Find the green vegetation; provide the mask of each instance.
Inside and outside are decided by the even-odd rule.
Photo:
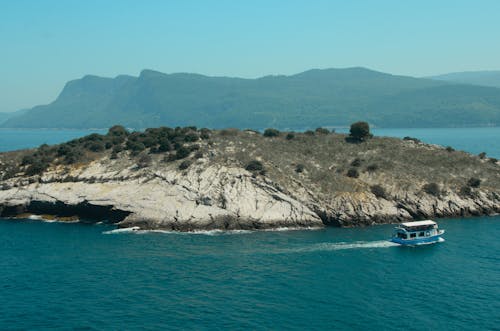
[[[209,77],[192,74],[164,74],[148,70],[143,71],[139,77],[121,76],[114,79],[89,76],[67,83],[57,99],[49,105],[41,106],[7,119],[1,126],[33,128],[40,127],[73,128],[109,127],[119,121],[127,127],[142,128],[163,125],[187,125],[194,124],[201,127],[220,128],[230,127],[247,128],[263,128],[278,122],[281,128],[303,129],[324,126],[345,126],[361,118],[378,127],[424,127],[500,125],[500,94],[498,88],[453,84],[433,80],[391,75],[362,68],[340,69],[312,70],[290,76],[270,76],[257,79],[244,79],[220,77]],[[207,140],[207,135],[201,131],[200,137]],[[196,98],[186,97],[196,92]]]
[[[351,166],[356,167],[362,166],[361,165],[362,161],[360,160],[362,159],[356,158],[351,162]]]
[[[357,169],[353,168],[350,168],[347,172],[346,176],[353,178],[357,178],[359,177],[359,173]]]
[[[402,195],[398,193],[391,192],[396,188],[438,196],[442,194],[441,189],[446,192],[454,192],[471,197],[478,191],[475,186],[479,185],[483,189],[496,188],[500,186],[498,175],[499,165],[461,151],[448,152],[443,148],[422,143],[414,145],[398,138],[376,137],[355,144],[346,142],[346,135],[334,133],[325,134],[314,131],[310,133],[294,132],[292,140],[286,137],[292,132],[283,132],[272,138],[247,130],[229,129],[209,131],[192,127],[161,127],[138,132],[130,132],[116,125],[105,134],[94,134],[54,146],[41,145],[38,149],[18,151],[0,154],[0,179],[30,175],[29,180],[38,181],[37,175],[55,171],[64,172],[82,168],[91,161],[107,162],[112,169],[118,171],[125,169],[141,171],[143,168],[161,172],[166,168],[176,170],[192,169],[198,171],[210,165],[221,165],[246,169],[254,176],[264,175],[280,187],[289,187],[293,185],[302,185],[315,188],[315,194],[328,196],[371,192],[380,198]],[[205,133],[209,138],[201,138]]]
[[[315,132],[319,134],[328,134],[331,132],[328,129],[320,127],[316,128]]]
[[[428,194],[435,196],[440,196],[441,194],[441,190],[438,184],[433,182],[431,183],[425,184],[423,187],[423,191]]]
[[[261,162],[257,160],[252,160],[246,165],[245,169],[249,171],[256,172],[264,170],[264,166],[263,166],[262,162]]]
[[[350,133],[349,138],[353,140],[354,141],[358,141],[360,142],[372,137],[370,130],[369,124],[366,122],[360,121],[352,124],[351,123],[350,129]]]
[[[467,183],[469,187],[477,188],[480,187],[481,183],[481,180],[479,178],[473,177],[469,179]]]
[[[295,172],[300,173],[302,173],[304,171],[305,167],[303,164],[297,164],[295,168]]]
[[[263,134],[265,138],[266,137],[278,137],[280,135],[280,131],[276,129],[270,128],[269,128],[265,130]]]
[[[137,159],[137,168],[147,168],[152,162],[151,154],[170,153],[164,157],[169,162],[189,157],[193,151],[197,151],[196,158],[200,158],[204,155],[200,150],[200,145],[196,143],[202,138],[206,140],[209,139],[211,131],[207,129],[198,130],[194,127],[174,128],[164,127],[148,129],[143,132],[128,132],[123,126],[115,125],[109,129],[107,135],[93,134],[54,146],[42,145],[36,150],[25,152],[17,166],[19,170],[30,176],[42,174],[51,164],[58,165],[68,165],[88,162],[105,152],[109,151],[110,159],[116,160],[124,152]]]
[[[178,170],[183,170],[188,169],[191,164],[191,161],[187,160],[185,160],[180,163],[178,168],[180,169]]]
[[[370,188],[371,192],[378,198],[387,198],[387,194],[385,190],[381,185],[377,184],[376,185],[372,185]]]

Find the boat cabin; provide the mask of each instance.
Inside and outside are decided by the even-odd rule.
[[[401,223],[398,227],[394,228],[396,229],[394,236],[398,238],[407,240],[408,239],[413,239],[429,237],[435,236],[438,232],[438,228],[437,224],[433,221],[429,220],[422,221]]]

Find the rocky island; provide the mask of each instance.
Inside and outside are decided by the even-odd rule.
[[[94,134],[54,146],[43,145],[36,149],[0,153],[0,216],[49,215],[57,219],[75,219],[116,223],[120,227],[190,231],[214,229],[229,230],[237,229],[308,228],[327,226],[361,226],[379,223],[392,223],[418,219],[455,216],[487,215],[500,212],[500,168],[497,160],[483,155],[477,156],[448,147],[425,144],[414,138],[371,137],[367,123],[359,122],[352,125],[350,135],[333,133],[324,128],[298,133],[268,129],[262,134],[256,131],[232,129],[212,130],[193,127],[173,128],[164,127],[148,129],[142,132],[131,132],[120,126],[113,126],[106,135]]]

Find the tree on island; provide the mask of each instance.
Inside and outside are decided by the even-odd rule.
[[[370,132],[370,128],[368,123],[363,121],[359,121],[352,124],[351,123],[350,132],[350,137],[349,135],[350,140],[358,141],[363,141],[373,136]]]

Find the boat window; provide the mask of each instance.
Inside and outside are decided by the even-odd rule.
[[[411,233],[410,236],[410,238],[415,238],[416,237],[416,233]]]
[[[422,237],[424,236],[424,232],[423,231],[419,233],[419,236]]]

